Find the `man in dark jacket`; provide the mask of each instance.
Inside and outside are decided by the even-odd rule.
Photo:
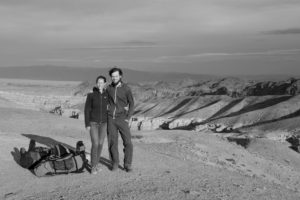
[[[131,140],[131,135],[129,127],[129,121],[133,113],[134,109],[134,101],[131,90],[121,79],[123,74],[122,70],[118,68],[114,68],[109,71],[109,75],[111,76],[112,82],[107,88],[108,96],[109,107],[108,114],[108,128],[109,148],[110,154],[112,161],[112,172],[118,169],[119,162],[118,141],[118,133],[119,131],[123,141],[124,149],[124,169],[128,172],[132,171],[132,167],[133,147]]]

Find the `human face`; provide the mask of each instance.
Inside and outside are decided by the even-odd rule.
[[[102,90],[103,89],[105,85],[105,81],[101,78],[99,78],[97,82],[97,85],[100,90]]]
[[[122,76],[119,74],[119,71],[116,71],[112,73],[111,76],[112,82],[116,84],[120,81]]]

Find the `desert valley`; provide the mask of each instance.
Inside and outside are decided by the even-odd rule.
[[[103,154],[104,171],[94,176],[88,172],[39,178],[19,165],[20,147],[27,147],[30,139],[36,140],[40,146],[63,143],[74,147],[77,141],[83,140],[89,154],[91,145],[89,134],[85,129],[83,119],[83,112],[86,95],[95,84],[91,81],[58,81],[19,79],[0,79],[0,148],[1,152],[0,161],[1,176],[0,185],[0,199],[168,199],[205,199],[209,200],[256,199],[300,199],[300,161],[299,146],[294,144],[300,137],[300,80],[296,77],[272,78],[226,77],[202,77],[198,79],[194,78],[179,78],[175,80],[148,80],[144,82],[129,82],[136,102],[134,115],[130,122],[134,147],[134,169],[132,173],[127,173],[120,168],[117,172],[111,172],[107,163],[108,155],[106,141]]]
[[[300,9],[300,0],[153,0],[149,1],[133,0],[116,1],[100,0],[25,0],[2,0],[0,4],[0,190],[0,200],[300,200]],[[117,118],[108,121],[109,134],[103,130],[106,114]],[[110,83],[117,87],[108,89],[108,93],[99,94]],[[121,79],[127,86],[119,85]],[[89,119],[84,115],[85,106]]]

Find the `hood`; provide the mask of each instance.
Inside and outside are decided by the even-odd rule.
[[[93,87],[93,92],[100,92],[98,87]],[[103,91],[106,91],[106,88],[104,88]]]
[[[99,88],[97,87],[93,87],[93,92],[99,92]]]
[[[125,84],[124,83],[121,79],[117,84],[121,83],[119,84],[121,85],[117,87],[121,87]],[[117,86],[116,85],[116,83],[115,85],[112,81],[110,85],[113,87]]]

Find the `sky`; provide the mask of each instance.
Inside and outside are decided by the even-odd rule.
[[[203,74],[232,75],[285,74],[300,74],[300,0],[152,0],[124,0],[120,1],[96,0],[0,0],[0,67],[43,65],[49,65],[83,67],[94,67],[105,68],[115,66],[125,68],[150,71],[179,72]]]

